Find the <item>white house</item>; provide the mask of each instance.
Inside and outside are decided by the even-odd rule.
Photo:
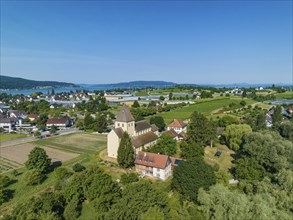
[[[162,180],[166,180],[171,174],[171,160],[169,156],[146,152],[141,152],[141,151],[137,153],[135,161],[135,167],[137,172],[151,177],[158,178]]]
[[[187,130],[187,125],[180,119],[174,119],[170,125],[168,125],[167,130],[171,130],[173,129],[176,133],[180,134],[182,132],[186,132]]]

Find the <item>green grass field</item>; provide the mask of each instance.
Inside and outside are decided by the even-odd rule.
[[[208,116],[211,112],[221,108],[228,105],[233,102],[238,103],[243,99],[238,97],[234,98],[235,97],[231,98],[222,98],[214,99],[202,100],[195,104],[176,110],[165,113],[158,114],[163,117],[166,123],[170,123],[173,119],[178,118],[184,120],[188,119],[193,112],[196,111],[200,112]],[[255,103],[256,102],[250,99],[244,99],[248,105]]]
[[[66,152],[70,152],[79,154],[88,153],[94,153],[98,152],[106,147],[106,136],[104,135],[93,134],[87,133],[75,133],[73,134],[58,136],[54,137],[40,140],[34,143],[38,146],[43,146],[61,150]]]
[[[292,91],[290,92],[291,91],[287,91],[284,93],[279,93],[274,96],[277,98],[292,99],[293,99],[293,92]]]
[[[28,135],[22,134],[0,134],[0,142],[8,141],[12,140],[17,139],[28,137]]]

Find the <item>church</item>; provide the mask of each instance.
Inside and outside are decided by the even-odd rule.
[[[120,142],[123,132],[127,132],[131,139],[132,144],[135,150],[136,154],[144,149],[146,149],[156,144],[159,134],[158,129],[156,125],[150,125],[146,120],[142,120],[137,122],[136,123],[128,107],[124,105],[120,110],[115,121],[114,127],[108,135],[107,138],[107,148],[108,156],[113,158],[117,158],[117,154]]]

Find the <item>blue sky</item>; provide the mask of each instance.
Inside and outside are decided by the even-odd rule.
[[[110,83],[140,80],[158,80],[171,81],[179,83],[210,83],[214,84],[223,83],[292,83],[292,1],[109,1],[1,1],[1,74],[39,80],[54,80],[78,83]]]

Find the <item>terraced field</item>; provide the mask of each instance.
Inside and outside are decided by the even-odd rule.
[[[0,151],[0,173],[15,169],[22,167],[27,159],[30,152],[35,146],[39,146],[43,148],[47,153],[50,158],[54,161],[58,161],[65,162],[77,157],[82,154],[90,154],[98,152],[106,147],[106,135],[101,135],[82,133],[73,133],[75,134],[64,135],[27,143],[23,143],[12,145],[5,146],[1,146]]]

